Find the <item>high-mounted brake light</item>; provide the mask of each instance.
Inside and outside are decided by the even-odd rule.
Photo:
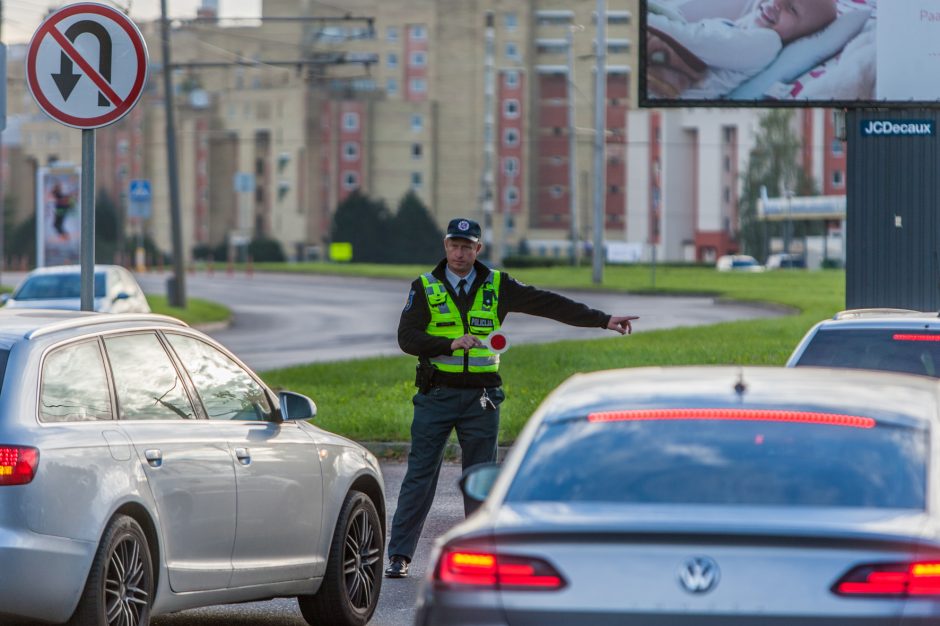
[[[843,426],[868,429],[875,427],[876,421],[872,418],[850,415],[813,412],[752,409],[726,409],[690,408],[681,409],[627,410],[589,413],[587,420],[591,422],[636,421],[683,420],[756,421],[802,423]]]
[[[474,551],[467,551],[451,548],[444,548],[435,571],[435,579],[450,587],[487,587],[507,590],[554,591],[559,590],[566,586],[566,582],[553,566],[541,559],[514,555],[502,555],[490,552]]]
[[[39,459],[39,452],[37,448],[18,446],[6,446],[0,445],[0,486],[20,485],[30,483],[35,475]]]
[[[892,336],[893,341],[929,342],[940,342],[940,334],[911,334],[897,333]]]
[[[833,592],[839,595],[857,597],[940,597],[940,562],[916,562],[910,563],[869,564],[855,567],[838,581],[832,588]]]

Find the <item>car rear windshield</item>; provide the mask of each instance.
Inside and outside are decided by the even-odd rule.
[[[67,298],[81,298],[80,273],[70,274],[42,274],[30,277],[17,289],[13,296],[14,300],[37,300]],[[105,274],[96,272],[95,277],[94,297],[99,298],[105,296]]]
[[[879,423],[871,429],[818,423],[794,423],[770,421],[651,419],[593,423],[585,419],[544,424],[529,449],[508,492],[507,501],[596,502],[618,503],[840,507],[924,509],[928,431]]]
[[[915,330],[868,329],[834,330],[820,329],[811,339],[796,365],[881,370],[940,377],[940,333],[919,332]]]

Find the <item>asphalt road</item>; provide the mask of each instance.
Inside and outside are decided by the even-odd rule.
[[[306,363],[402,354],[397,344],[397,324],[409,290],[409,281],[325,276],[257,273],[252,276],[239,272],[231,275],[217,271],[212,275],[202,272],[186,275],[187,295],[223,303],[233,311],[233,321],[229,328],[208,332],[252,367],[261,370]],[[685,326],[699,326],[728,321],[779,316],[782,312],[763,307],[737,303],[720,302],[708,297],[639,296],[620,293],[561,291],[565,295],[612,314],[641,316],[634,324],[634,333]],[[602,329],[572,327],[542,318],[514,312],[508,316],[504,329],[512,344],[555,342],[564,339],[598,339],[617,340],[619,335]],[[166,294],[167,274],[149,273],[137,276],[146,293]]]

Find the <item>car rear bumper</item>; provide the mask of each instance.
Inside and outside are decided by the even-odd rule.
[[[83,589],[96,547],[94,543],[22,531],[0,528],[0,614],[58,622],[65,622],[74,610]]]

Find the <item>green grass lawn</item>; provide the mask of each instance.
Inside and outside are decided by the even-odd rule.
[[[167,297],[159,295],[147,295],[146,297],[153,313],[168,315],[182,320],[191,326],[196,326],[225,321],[229,320],[231,316],[231,311],[223,305],[197,298],[187,298],[187,308],[183,309],[167,305]]]
[[[810,325],[844,308],[844,273],[840,271],[782,271],[750,274],[718,272],[708,267],[658,267],[656,273],[654,290],[648,266],[606,267],[600,289],[639,293],[677,294],[704,293],[737,300],[765,302],[790,308],[792,313],[781,318],[726,323],[711,326],[644,332],[642,319],[635,323],[636,334],[623,338],[599,329],[597,340],[515,346],[504,355],[501,366],[507,399],[501,410],[501,444],[511,444],[534,409],[553,388],[573,373],[623,367],[700,364],[744,364],[781,365]],[[320,412],[314,423],[361,441],[408,441],[411,418],[415,358],[403,356],[301,366],[266,372],[263,378],[275,388],[287,388],[311,396],[317,403]],[[590,268],[519,269],[510,273],[520,280],[544,288],[592,289]],[[419,267],[306,264],[306,271],[317,271],[314,266],[342,267],[348,274],[409,278],[428,268]],[[617,314],[630,314],[628,306]],[[382,273],[371,273],[374,267]]]

